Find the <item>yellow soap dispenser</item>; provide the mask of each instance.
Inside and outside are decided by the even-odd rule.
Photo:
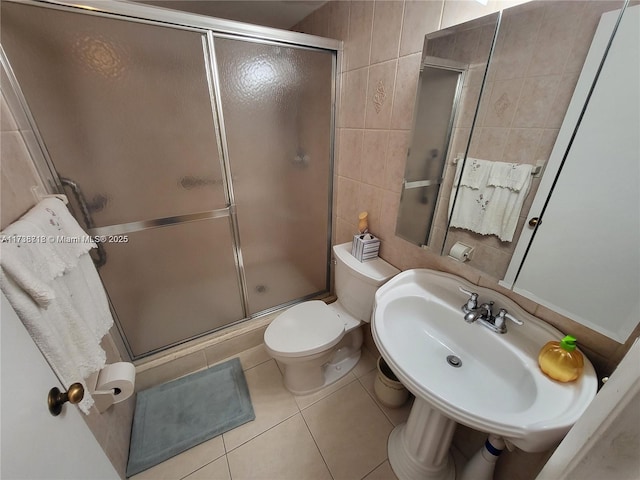
[[[584,360],[582,354],[576,350],[576,340],[573,336],[567,335],[560,342],[554,341],[548,342],[540,351],[538,361],[540,368],[546,375],[555,380],[562,382],[571,382],[577,380],[582,373],[584,365]]]

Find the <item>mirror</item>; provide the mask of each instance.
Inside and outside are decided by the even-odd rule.
[[[497,25],[499,14],[494,14],[427,35],[425,39],[417,91],[412,138],[407,157],[396,230],[396,234],[409,242],[422,246],[437,246],[440,251],[446,232],[446,218],[441,218],[440,212],[447,188],[442,181],[447,162],[452,161],[452,152],[464,151],[469,140],[470,130]]]
[[[503,279],[520,235],[527,222],[529,209],[540,183],[540,176],[530,176],[523,203],[516,217],[515,232],[510,241],[501,240],[497,235],[483,235],[464,228],[450,226],[450,212],[455,172],[454,159],[466,159],[461,167],[475,159],[496,163],[524,164],[539,168],[543,172],[550,155],[601,16],[605,12],[623,8],[623,0],[600,2],[577,0],[531,2],[504,10],[499,21],[493,15],[427,35],[422,56],[437,57],[468,64],[466,75],[449,142],[432,225],[423,224],[424,231],[429,233],[427,241],[415,241],[405,233],[404,223],[399,220],[396,234],[408,240],[447,255],[456,241],[471,246],[475,250],[467,264],[497,279]],[[423,89],[416,105],[416,117],[409,157],[418,138],[424,134],[425,126],[420,123]],[[465,44],[464,39],[475,35],[476,54],[481,51],[486,55],[484,62],[479,56],[467,59],[459,53],[466,49],[455,46]],[[403,217],[406,202],[417,201],[403,189],[399,217]],[[491,53],[491,21],[497,32]],[[415,214],[415,222],[424,222],[423,217]],[[405,177],[405,183],[416,180]]]

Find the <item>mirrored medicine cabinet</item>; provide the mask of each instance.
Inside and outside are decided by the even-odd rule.
[[[416,101],[414,127],[406,164],[396,234],[412,243],[446,256],[457,241],[474,248],[468,264],[517,292],[621,343],[626,340],[640,319],[640,192],[640,150],[639,47],[640,6],[622,1],[596,2],[574,1],[530,2],[426,36]],[[512,242],[450,226],[450,215],[457,206],[454,176],[472,163],[470,159],[532,165],[532,174]]]

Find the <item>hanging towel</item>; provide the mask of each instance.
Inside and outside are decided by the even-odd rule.
[[[479,189],[485,187],[494,162],[475,158],[467,157],[466,162],[459,160],[457,164],[454,186],[462,185],[474,189]],[[462,173],[462,178],[460,178],[460,171],[464,162],[465,167]]]
[[[522,167],[528,167],[528,175],[523,185],[517,191],[511,188],[496,186],[488,184],[493,165],[491,165],[484,177],[484,184],[474,188],[462,184],[452,190],[449,207],[450,226],[469,230],[484,235],[495,235],[503,241],[512,241],[523,204],[529,191],[531,183],[531,165]],[[506,183],[516,187],[515,174]],[[451,212],[456,190],[457,194],[455,208]],[[459,164],[455,177],[459,177]]]
[[[528,189],[531,182],[533,165],[527,164],[519,164],[499,162],[494,162],[491,168],[487,184],[489,186],[507,188],[512,190],[518,192],[524,188]]]
[[[85,379],[105,366],[106,355],[99,342],[113,324],[105,293],[88,251],[95,246],[73,218],[62,202],[56,199],[48,199],[41,202],[23,217],[8,227],[2,234],[2,248],[0,252],[0,286],[37,345],[65,387],[78,381],[84,384]],[[85,395],[79,406],[83,412],[88,413],[93,401],[85,384]]]

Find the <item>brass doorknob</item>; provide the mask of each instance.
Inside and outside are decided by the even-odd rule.
[[[49,411],[53,416],[57,416],[61,413],[63,404],[68,401],[73,404],[79,403],[84,398],[84,389],[82,383],[74,383],[69,388],[67,392],[61,392],[57,387],[53,387],[49,392],[48,397],[48,407]]]
[[[538,224],[539,226],[540,221],[539,217],[533,217],[528,221],[528,225],[531,227],[536,227]]]

